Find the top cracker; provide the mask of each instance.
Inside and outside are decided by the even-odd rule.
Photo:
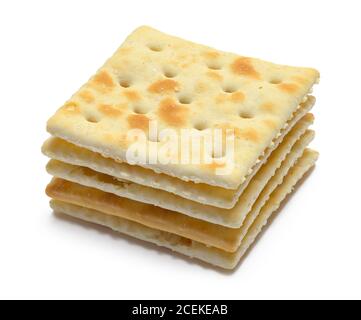
[[[157,121],[158,130],[166,128],[203,130],[207,128],[233,129],[235,134],[235,165],[230,174],[217,176],[216,171],[222,164],[215,159],[213,163],[187,164],[154,164],[146,163],[140,165],[188,181],[209,184],[231,189],[235,189],[242,183],[264,151],[277,136],[319,77],[318,73],[315,69],[285,66],[220,51],[171,36],[167,35],[148,27],[140,27],[133,32],[116,52],[77,93],[49,119],[47,129],[51,134],[83,147],[120,161],[126,161],[126,151],[132,143],[126,133],[131,129],[139,129],[147,131],[151,121]],[[147,142],[156,144],[161,142]]]

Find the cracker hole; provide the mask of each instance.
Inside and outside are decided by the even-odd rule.
[[[241,118],[246,119],[250,119],[254,118],[254,116],[251,112],[245,111],[241,111],[239,115]]]
[[[166,69],[165,67],[163,73],[166,78],[173,78],[177,76],[177,71],[175,71],[175,70],[168,67]]]
[[[190,104],[192,102],[192,98],[188,95],[183,95],[179,97],[178,100],[181,104]]]
[[[274,78],[269,81],[271,84],[279,84],[283,81],[282,80],[278,78]]]
[[[90,123],[97,123],[101,120],[97,118],[97,117],[89,115],[85,116],[86,121]]]
[[[207,63],[207,67],[212,70],[220,70],[222,69],[222,65],[220,63],[213,61]]]
[[[231,85],[228,85],[223,87],[223,91],[226,93],[233,93],[237,91],[237,88],[236,87]]]
[[[209,128],[209,126],[206,122],[202,121],[203,122],[197,122],[194,126],[195,129],[201,131],[205,130]]]
[[[151,51],[158,52],[164,51],[162,50],[164,49],[162,45],[158,44],[149,44],[148,47]]]
[[[148,110],[142,106],[136,105],[135,107],[134,105],[133,111],[134,113],[139,114],[147,114],[148,112]]]
[[[122,79],[124,80],[120,80],[119,83],[121,87],[125,88],[129,88],[131,85],[131,81],[126,79]]]

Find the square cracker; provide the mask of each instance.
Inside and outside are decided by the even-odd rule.
[[[259,234],[273,212],[277,210],[281,203],[302,177],[315,163],[319,153],[308,149],[294,167],[290,171],[284,181],[273,193],[248,231],[237,251],[233,253],[226,252],[216,248],[206,246],[198,242],[166,232],[153,229],[125,219],[105,214],[101,212],[94,210],[59,201],[51,200],[51,206],[54,211],[64,213],[79,219],[108,227],[115,231],[167,248],[190,257],[195,258],[216,266],[226,269],[231,269],[235,268],[241,258],[246,252]]]
[[[81,89],[62,107],[55,114],[48,122],[47,129],[53,135],[116,160],[126,161],[126,152],[131,143],[126,135],[128,131],[135,128],[147,131],[150,121],[157,121],[159,130],[170,128],[177,130],[205,127],[209,128],[234,129],[236,135],[235,144],[234,169],[230,175],[216,175],[217,165],[201,164],[139,164],[145,167],[185,180],[204,183],[234,190],[241,184],[256,162],[280,131],[319,77],[318,73],[315,69],[285,66],[224,52],[167,35],[148,27],[140,27],[132,33],[115,53]],[[148,142],[162,147],[162,142],[157,142]]]
[[[126,181],[145,186],[161,190],[157,195],[162,195],[165,191],[192,201],[210,206],[214,206],[219,208],[230,209],[234,207],[238,201],[239,197],[246,188],[251,180],[267,160],[271,154],[285,138],[297,123],[299,127],[299,121],[313,106],[315,102],[315,97],[309,96],[306,102],[301,104],[288,122],[286,127],[282,129],[281,134],[272,143],[265,152],[259,163],[252,168],[252,173],[249,174],[244,182],[239,186],[237,190],[232,190],[200,183],[187,182],[177,178],[168,175],[156,173],[150,169],[146,169],[139,166],[133,166],[126,163],[117,161],[103,157],[99,154],[77,146],[59,138],[53,137],[49,138],[43,145],[42,152],[52,159],[58,160],[65,163],[89,168],[95,171],[112,176],[122,181]],[[159,205],[159,203],[144,201],[145,202]],[[176,208],[165,208],[178,211]],[[140,200],[136,198],[130,197],[131,199]],[[180,209],[184,208],[183,204]],[[138,190],[143,194],[142,190]],[[152,194],[152,199],[155,199]]]
[[[308,127],[313,121],[313,114],[307,114],[304,118],[300,120],[286,136],[280,146],[273,152],[268,161],[258,172],[250,182],[247,187],[239,198],[237,203],[233,209],[223,209],[202,204],[180,197],[166,191],[162,191],[125,181],[118,181],[111,176],[103,174],[81,166],[76,166],[55,160],[51,160],[47,166],[48,173],[54,176],[86,186],[114,194],[118,196],[149,204],[155,205],[162,208],[182,213],[188,216],[229,227],[234,228],[240,227],[247,214],[269,180],[275,173],[290,152],[289,158],[296,158],[313,138],[313,132],[305,133]]]
[[[47,188],[47,193],[51,198],[96,210],[112,215],[119,216],[134,221],[152,228],[161,230],[182,236],[227,251],[232,252],[236,251],[243,237],[258,214],[260,209],[273,191],[281,182],[289,170],[300,157],[313,136],[313,132],[309,131],[300,140],[294,147],[274,176],[268,183],[249,212],[245,221],[239,228],[229,228],[197,219],[192,218],[172,211],[166,210],[139,202],[129,200],[101,191],[98,189],[86,187],[76,183],[61,179],[54,179]],[[107,177],[104,181],[110,181]]]

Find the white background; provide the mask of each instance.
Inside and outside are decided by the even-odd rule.
[[[153,298],[157,299],[188,298],[206,299],[297,298],[361,298],[361,209],[360,141],[361,131],[361,63],[360,34],[361,30],[359,1],[169,1],[33,1],[0,1],[0,102],[1,163],[0,242],[0,298]],[[47,159],[39,153],[41,145],[47,136],[45,125],[47,119],[115,50],[133,29],[144,24],[150,25],[165,32],[221,49],[285,64],[315,67],[321,71],[321,82],[315,91],[318,101],[315,108],[317,137],[313,145],[321,154],[317,167],[276,218],[235,273],[222,273],[149,246],[88,225],[58,218],[51,213],[43,190],[49,178],[44,169]]]

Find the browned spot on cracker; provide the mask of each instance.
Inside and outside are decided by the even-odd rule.
[[[127,90],[122,93],[126,96],[126,98],[129,100],[133,102],[138,101],[141,99],[140,95],[137,91],[133,90]]]
[[[89,91],[88,90],[84,90],[79,92],[79,97],[84,100],[84,101],[88,103],[92,103],[95,99],[94,95]]]
[[[148,91],[152,92],[150,93],[155,93],[160,94],[169,93],[179,91],[179,85],[175,80],[169,79],[163,79],[165,80],[160,80],[155,82],[148,87]]]
[[[105,71],[101,71],[95,75],[93,79],[93,82],[97,85],[105,87],[110,89],[114,87],[114,83],[112,77]]]
[[[237,136],[238,136],[241,138],[251,141],[255,143],[258,143],[260,139],[260,136],[257,130],[253,128],[249,128],[247,129],[241,130],[237,132]]]
[[[276,122],[274,120],[268,119],[264,119],[263,122],[265,125],[271,129],[275,129],[277,126]]]
[[[109,133],[104,133],[102,136],[105,141],[108,142],[114,142],[114,140],[115,140],[113,135]]]
[[[207,58],[212,59],[218,58],[220,55],[220,53],[216,51],[205,51],[207,52],[203,52],[202,55]]]
[[[149,123],[150,119],[146,116],[141,114],[132,114],[127,117],[128,124],[131,129],[140,129],[144,131],[147,131],[149,127]]]
[[[101,104],[97,106],[98,110],[105,115],[109,117],[119,117],[122,113],[120,110],[111,105],[105,104]]]
[[[177,127],[183,126],[186,123],[189,110],[187,107],[177,104],[174,100],[170,98],[165,98],[167,99],[162,100],[159,106],[157,113],[161,120],[162,120],[169,125]]]
[[[207,169],[214,170],[225,167],[226,166],[226,162],[225,161],[220,163],[215,161],[211,162],[213,163],[207,164],[203,164],[203,167]]]
[[[80,111],[78,103],[77,103],[73,101],[69,101],[67,102],[63,105],[62,110],[69,113],[79,113]]]
[[[245,96],[242,92],[238,91],[233,93],[232,93],[230,97],[230,100],[233,102],[240,102],[244,101],[245,97]]]
[[[267,102],[260,105],[260,110],[267,112],[271,112],[272,113],[276,110],[276,106],[272,103],[271,102]]]
[[[280,83],[282,84],[278,84],[277,87],[281,90],[288,93],[293,93],[298,90],[299,87],[296,84],[292,83]]]
[[[218,73],[214,71],[209,71],[205,74],[209,77],[213,79],[218,81],[222,81],[223,80],[223,76],[222,76]]]
[[[225,103],[223,102],[227,101],[228,98],[226,94],[222,93],[220,94],[215,98],[215,102],[218,104]]]
[[[260,74],[256,71],[251,62],[251,59],[246,57],[239,57],[231,64],[231,68],[232,72],[238,75],[241,75],[249,77],[256,79],[260,79]]]

